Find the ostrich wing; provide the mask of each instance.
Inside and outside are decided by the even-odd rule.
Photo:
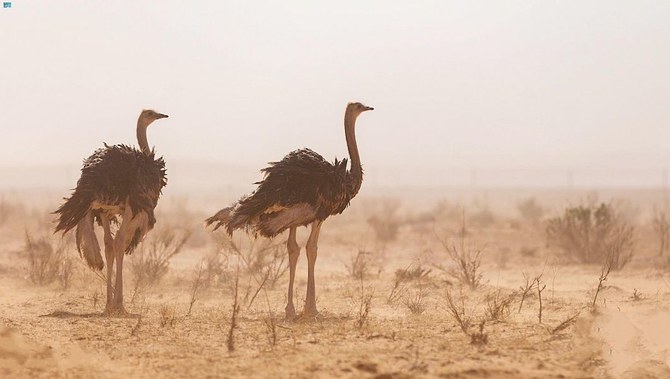
[[[334,164],[326,161],[320,154],[308,149],[301,149],[290,153],[278,162],[271,162],[269,167],[262,170],[265,175],[264,181],[256,182],[259,186],[254,193],[240,202],[236,213],[245,215],[251,219],[260,215],[304,203],[312,207],[317,218],[322,220],[337,211],[341,212],[348,202],[346,180],[346,159],[341,161],[336,160]]]

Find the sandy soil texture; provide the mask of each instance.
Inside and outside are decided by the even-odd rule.
[[[410,202],[401,197],[360,197],[343,215],[327,220],[323,228],[317,263],[317,303],[320,313],[316,318],[283,319],[287,285],[285,235],[272,241],[254,240],[239,233],[230,241],[222,233],[203,230],[202,220],[217,207],[179,199],[162,199],[159,207],[157,227],[126,263],[126,306],[132,315],[122,318],[102,317],[106,289],[102,277],[86,268],[78,256],[71,237],[51,236],[52,220],[49,213],[59,202],[49,197],[35,199],[9,194],[0,202],[0,377],[23,378],[211,377],[534,378],[670,378],[670,251],[660,255],[649,197],[633,192],[617,196],[614,203],[635,229],[633,260],[621,269],[611,271],[598,290],[603,265],[571,263],[546,241],[546,219],[558,215],[573,201],[556,194],[536,196],[544,210],[536,222],[519,214],[517,197],[489,195],[426,197],[423,202]],[[462,237],[467,251],[481,251],[478,273],[482,275],[475,289],[463,284],[455,274],[459,270],[446,248],[459,246]],[[297,309],[301,310],[306,288],[306,261],[303,250],[298,266],[296,285]],[[461,234],[463,208],[467,217],[467,233]],[[190,238],[181,249],[176,248],[182,235]],[[307,230],[300,231],[299,242],[304,245]]]

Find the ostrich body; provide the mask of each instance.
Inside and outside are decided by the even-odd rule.
[[[359,103],[349,103],[346,109],[344,120],[346,140],[352,169],[347,170],[347,159],[330,163],[317,153],[309,149],[302,149],[291,152],[279,162],[271,162],[269,167],[262,170],[264,178],[253,193],[244,197],[232,206],[225,208],[206,220],[207,225],[215,223],[215,230],[223,225],[230,236],[237,229],[242,228],[265,237],[273,237],[288,229],[289,233],[287,244],[290,272],[286,317],[294,319],[293,287],[297,262],[300,251],[296,238],[296,227],[311,225],[311,230],[306,246],[306,253],[308,261],[308,279],[304,314],[308,316],[317,314],[315,290],[314,270],[317,254],[318,239],[322,223],[329,216],[342,213],[361,186],[363,173],[355,136],[355,123],[358,116],[363,112],[374,109]]]
[[[153,121],[169,116],[150,110],[143,110],[140,115],[137,124],[137,136],[139,149],[124,145],[103,146],[84,161],[81,176],[73,193],[54,213],[59,214],[59,221],[54,231],[64,234],[76,227],[76,241],[78,251],[90,267],[96,270],[102,270],[104,266],[98,241],[94,231],[95,220],[103,227],[105,252],[107,268],[107,298],[105,314],[112,315],[126,315],[123,303],[123,279],[122,274],[124,254],[130,254],[155,224],[154,210],[163,187],[167,184],[164,158],[156,158],[154,151],[149,148],[146,133],[148,127]],[[114,235],[110,227],[112,223],[119,223],[118,229]],[[115,260],[116,264],[115,285],[111,286]],[[121,216],[121,223],[116,217]]]

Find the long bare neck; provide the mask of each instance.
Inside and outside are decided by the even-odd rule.
[[[344,125],[345,123],[345,134],[349,155],[351,162],[350,176],[352,180],[352,184],[354,185],[354,194],[356,194],[360,188],[362,181],[362,168],[356,140],[355,131],[356,115],[348,111],[345,114]]]
[[[147,133],[148,123],[144,119],[140,117],[137,123],[137,128],[136,132],[137,136],[138,144],[141,150],[145,154],[150,154],[150,150],[147,137]]]

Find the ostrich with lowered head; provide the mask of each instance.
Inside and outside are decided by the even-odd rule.
[[[84,161],[81,176],[73,193],[54,213],[59,214],[59,221],[54,231],[64,234],[76,227],[76,243],[80,254],[91,268],[101,271],[104,266],[98,241],[94,229],[95,220],[103,228],[107,274],[107,298],[105,315],[127,315],[123,303],[123,279],[122,274],[124,254],[130,254],[153,227],[155,223],[154,210],[163,187],[167,184],[165,163],[162,157],[156,159],[154,151],[149,148],[146,132],[149,125],[155,121],[169,116],[150,110],[142,110],[137,122],[137,137],[139,149],[125,145],[104,146],[96,151]],[[111,223],[119,223],[118,230],[113,234],[110,227]],[[115,283],[112,287],[113,267],[116,260]],[[119,222],[117,216],[122,216]]]
[[[311,225],[311,231],[306,246],[306,253],[308,261],[308,278],[304,316],[312,316],[317,314],[314,273],[318,239],[322,223],[329,216],[342,213],[361,187],[363,172],[355,136],[355,122],[360,113],[374,109],[357,102],[347,104],[344,120],[345,136],[351,161],[351,169],[347,171],[347,159],[330,163],[317,153],[309,149],[302,149],[291,152],[280,161],[270,163],[270,166],[262,170],[264,178],[253,193],[244,197],[229,207],[225,208],[206,220],[207,226],[216,222],[215,229],[224,226],[230,236],[237,229],[243,228],[266,237],[273,237],[288,229],[289,233],[287,244],[290,272],[286,317],[290,319],[295,317],[295,309],[293,301],[293,288],[296,266],[300,251],[296,238],[296,227]]]

